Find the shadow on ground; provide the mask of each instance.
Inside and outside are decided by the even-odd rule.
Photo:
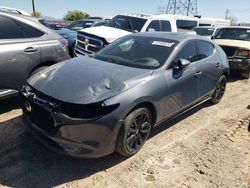
[[[127,159],[116,154],[114,154],[98,159],[78,159],[65,157],[54,153],[50,151],[33,138],[33,136],[28,133],[21,121],[21,117],[18,117],[5,122],[0,123],[0,143],[2,147],[0,147],[0,154],[1,158],[0,163],[0,184],[13,187],[52,187],[76,180],[91,176],[93,174],[107,169],[120,163]],[[208,103],[204,103],[183,115],[157,127],[153,130],[150,138],[165,130],[200,110],[211,105]]]

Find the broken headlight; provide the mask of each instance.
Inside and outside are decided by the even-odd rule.
[[[63,103],[61,107],[62,113],[63,113],[68,116],[74,118],[85,118],[87,119],[92,118],[96,118],[104,116],[110,113],[119,107],[119,104],[117,104],[106,106],[103,102],[99,102],[99,103],[90,104],[82,105],[84,104],[79,104]]]

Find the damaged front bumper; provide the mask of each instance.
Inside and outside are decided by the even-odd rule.
[[[59,108],[56,106],[58,101],[54,101],[50,98],[47,100],[43,94],[39,93],[39,94],[32,92],[27,95],[27,91],[23,91],[20,95],[23,113],[23,120],[29,131],[40,141],[46,146],[56,152],[62,154],[72,156],[90,158],[94,158],[104,156],[114,152],[116,138],[122,122],[117,117],[119,116],[114,115],[115,110],[105,116],[85,118],[73,118],[55,109]]]

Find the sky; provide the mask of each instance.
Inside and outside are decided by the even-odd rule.
[[[69,11],[74,10],[78,10],[86,12],[92,16],[112,16],[116,15],[120,13],[130,13],[153,14],[157,14],[158,8],[163,6],[167,6],[168,0],[108,0],[104,1],[100,0],[35,0],[36,10],[42,13],[43,16],[48,16],[56,18],[62,18]],[[225,18],[226,13],[226,9],[229,9],[230,15],[236,17],[239,22],[246,22],[250,23],[250,5],[249,0],[198,0],[198,13],[204,17],[208,17]],[[32,5],[31,0],[0,0],[0,6],[6,6],[21,9],[27,12],[32,13]]]

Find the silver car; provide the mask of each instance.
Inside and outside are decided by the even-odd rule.
[[[67,41],[63,38],[38,22],[37,19],[28,16],[5,12],[6,11],[0,11],[0,99],[16,92],[15,90],[19,90],[25,82],[28,77],[39,70],[43,68],[64,60],[69,58],[67,47]]]

